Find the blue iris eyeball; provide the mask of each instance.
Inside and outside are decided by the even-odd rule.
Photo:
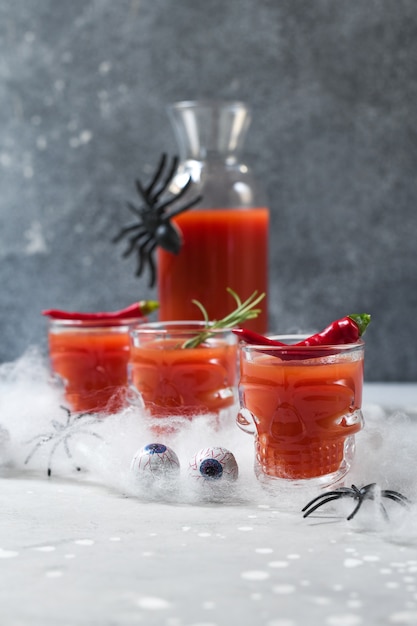
[[[178,457],[174,451],[166,445],[159,443],[151,443],[146,445],[137,451],[134,456],[131,463],[131,470],[136,476],[140,477],[157,479],[170,478],[176,477],[180,471],[180,463]]]
[[[189,475],[200,482],[227,482],[236,481],[238,477],[238,466],[234,455],[228,449],[221,447],[213,447],[200,450],[190,459],[189,466]]]

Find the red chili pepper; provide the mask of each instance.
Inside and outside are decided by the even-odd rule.
[[[71,312],[55,309],[50,309],[42,311],[42,315],[55,319],[81,321],[117,320],[146,316],[159,307],[159,303],[156,301],[148,300],[143,300],[134,303],[125,308],[111,312],[97,312],[91,313],[75,312]]]
[[[247,329],[243,328],[235,328],[231,330],[244,341],[249,344],[261,345],[280,346],[286,346],[287,344],[271,339]]]
[[[370,322],[371,316],[368,314],[352,314],[333,322],[322,331],[294,345],[300,346],[335,345],[354,343],[362,336]]]
[[[372,317],[368,314],[352,314],[333,322],[323,330],[294,345],[297,346],[312,346],[337,345],[355,343],[364,333]],[[286,346],[287,344],[265,337],[247,329],[241,328],[237,328],[232,331],[242,339],[245,343],[271,346]]]

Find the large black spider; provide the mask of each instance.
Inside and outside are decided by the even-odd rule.
[[[408,498],[396,491],[390,490],[380,490],[374,482],[359,489],[352,483],[351,488],[345,487],[341,487],[318,496],[309,502],[302,510],[304,519],[320,507],[328,502],[346,497],[352,498],[358,502],[352,513],[346,519],[351,520],[356,514],[365,500],[373,500],[385,497],[403,506],[407,506],[410,502]],[[387,511],[380,500],[379,504],[381,512],[384,518],[388,519]]]
[[[154,286],[156,278],[155,265],[152,254],[158,245],[169,252],[178,254],[182,244],[181,234],[177,226],[171,222],[172,218],[189,209],[201,200],[200,195],[183,205],[170,212],[167,209],[187,193],[192,181],[190,177],[184,187],[176,194],[171,194],[169,198],[160,202],[161,197],[167,190],[177,170],[179,160],[176,155],[164,176],[167,160],[167,154],[162,154],[156,171],[150,183],[145,187],[139,180],[135,181],[137,191],[145,204],[139,208],[128,201],[127,207],[139,218],[138,222],[131,223],[122,228],[112,241],[116,243],[128,236],[128,245],[122,257],[126,257],[136,250],[138,257],[138,263],[136,271],[136,276],[141,276],[147,262],[150,272],[149,287]]]
[[[30,443],[37,442],[34,447],[25,460],[23,464],[27,465],[39,448],[50,442],[55,440],[55,442],[51,447],[48,458],[47,473],[48,477],[52,475],[52,460],[56,451],[60,444],[62,444],[68,458],[72,460],[72,455],[67,441],[73,436],[80,434],[86,434],[97,438],[102,439],[98,434],[89,430],[85,430],[84,427],[101,421],[89,413],[83,413],[72,415],[71,411],[65,407],[60,407],[67,412],[67,420],[63,423],[56,420],[51,420],[54,430],[48,433],[43,433],[34,437],[25,443]],[[76,466],[76,471],[81,471],[80,467]]]

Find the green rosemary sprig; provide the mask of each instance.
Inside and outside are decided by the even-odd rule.
[[[246,300],[242,302],[238,295],[232,289],[227,288],[228,293],[232,295],[236,302],[237,306],[232,312],[220,320],[216,321],[210,322],[206,308],[196,299],[191,301],[199,307],[203,315],[206,326],[199,334],[183,343],[181,348],[193,348],[197,347],[215,333],[211,332],[218,329],[235,327],[247,320],[256,318],[262,310],[259,308],[255,308],[262,300],[265,296],[265,293],[260,294],[256,291]]]

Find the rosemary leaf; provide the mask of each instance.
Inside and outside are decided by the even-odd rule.
[[[242,303],[238,295],[232,289],[227,288],[228,293],[232,295],[236,302],[236,308],[226,316],[220,320],[210,323],[206,309],[202,303],[196,300],[192,300],[194,304],[199,307],[202,312],[206,326],[203,330],[194,337],[186,341],[182,344],[182,348],[193,348],[197,347],[213,334],[213,330],[225,328],[233,328],[247,320],[256,318],[262,310],[259,308],[254,308],[265,298],[265,293],[260,294],[256,291],[246,300]]]

